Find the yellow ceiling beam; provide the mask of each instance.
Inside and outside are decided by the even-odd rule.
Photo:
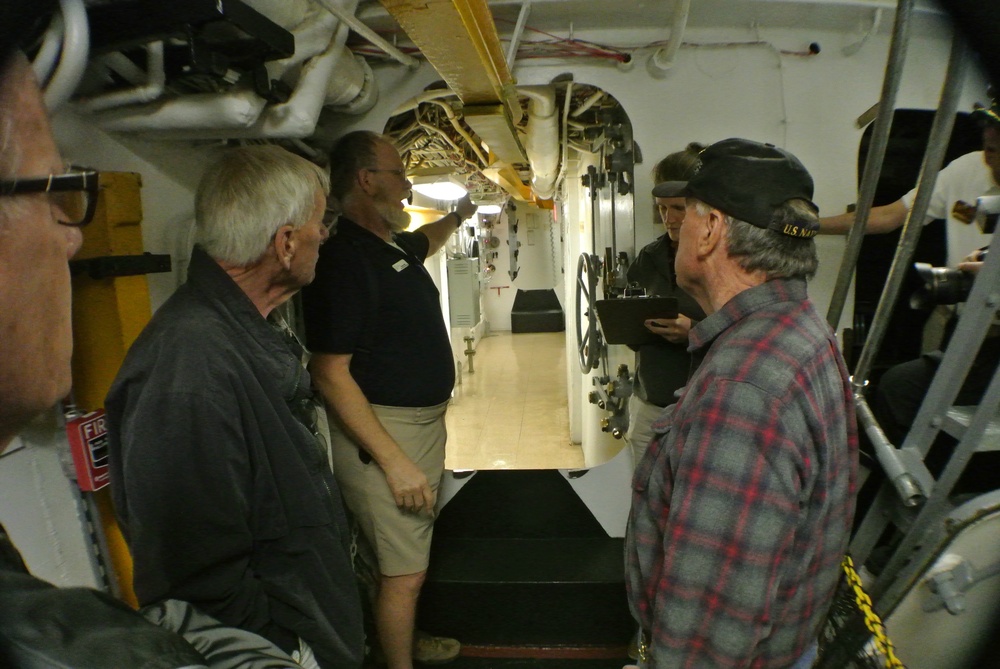
[[[502,104],[515,125],[522,118],[514,80],[506,63],[492,15],[485,0],[379,0],[465,105]]]

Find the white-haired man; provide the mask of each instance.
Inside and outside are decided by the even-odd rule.
[[[302,350],[289,332],[268,320],[275,310],[313,279],[319,248],[330,234],[323,221],[329,179],[316,165],[275,145],[230,149],[204,173],[196,197],[197,246],[193,250],[186,283],[159,309],[130,350],[107,398],[113,501],[134,560],[134,588],[141,605],[169,599],[186,600],[226,624],[252,631],[266,638],[297,659],[302,666],[341,669],[360,666],[364,652],[360,600],[349,557],[350,539],[338,487],[329,467],[325,449],[316,432],[311,379],[300,363]]]

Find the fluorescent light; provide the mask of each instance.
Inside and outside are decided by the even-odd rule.
[[[439,201],[452,201],[462,198],[467,194],[467,190],[464,186],[464,182],[454,175],[448,173],[440,174],[418,174],[409,176],[413,190],[432,199]]]
[[[478,207],[477,212],[481,214],[499,214],[502,210],[501,205],[491,204],[483,205]]]
[[[412,189],[435,200],[444,201],[450,201],[460,199],[468,193],[465,188],[449,181],[438,181],[440,182],[418,184],[414,182]]]

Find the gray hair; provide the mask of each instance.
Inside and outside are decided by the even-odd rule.
[[[816,273],[818,262],[814,239],[795,238],[769,229],[761,228],[735,218],[723,212],[727,228],[726,235],[729,256],[736,259],[741,268],[748,272],[763,271],[768,280],[783,278],[808,280]],[[772,218],[772,224],[782,227],[786,224],[812,221],[814,228],[819,215],[805,200],[792,199],[777,207]],[[700,215],[705,215],[714,207],[694,199],[696,209]]]
[[[307,223],[315,205],[316,190],[326,193],[329,189],[329,178],[323,170],[312,162],[275,145],[257,145],[230,149],[204,173],[197,191],[195,202],[197,241],[211,257],[235,266],[248,266],[259,260],[277,231],[283,224],[299,228]]]

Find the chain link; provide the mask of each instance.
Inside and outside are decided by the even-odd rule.
[[[885,669],[905,669],[905,665],[896,657],[893,644],[889,639],[883,622],[873,609],[871,599],[863,589],[860,577],[855,569],[853,561],[850,555],[845,555],[842,564],[848,583],[854,592],[857,607],[864,617],[866,627],[874,636],[874,641],[877,651],[885,660]]]

